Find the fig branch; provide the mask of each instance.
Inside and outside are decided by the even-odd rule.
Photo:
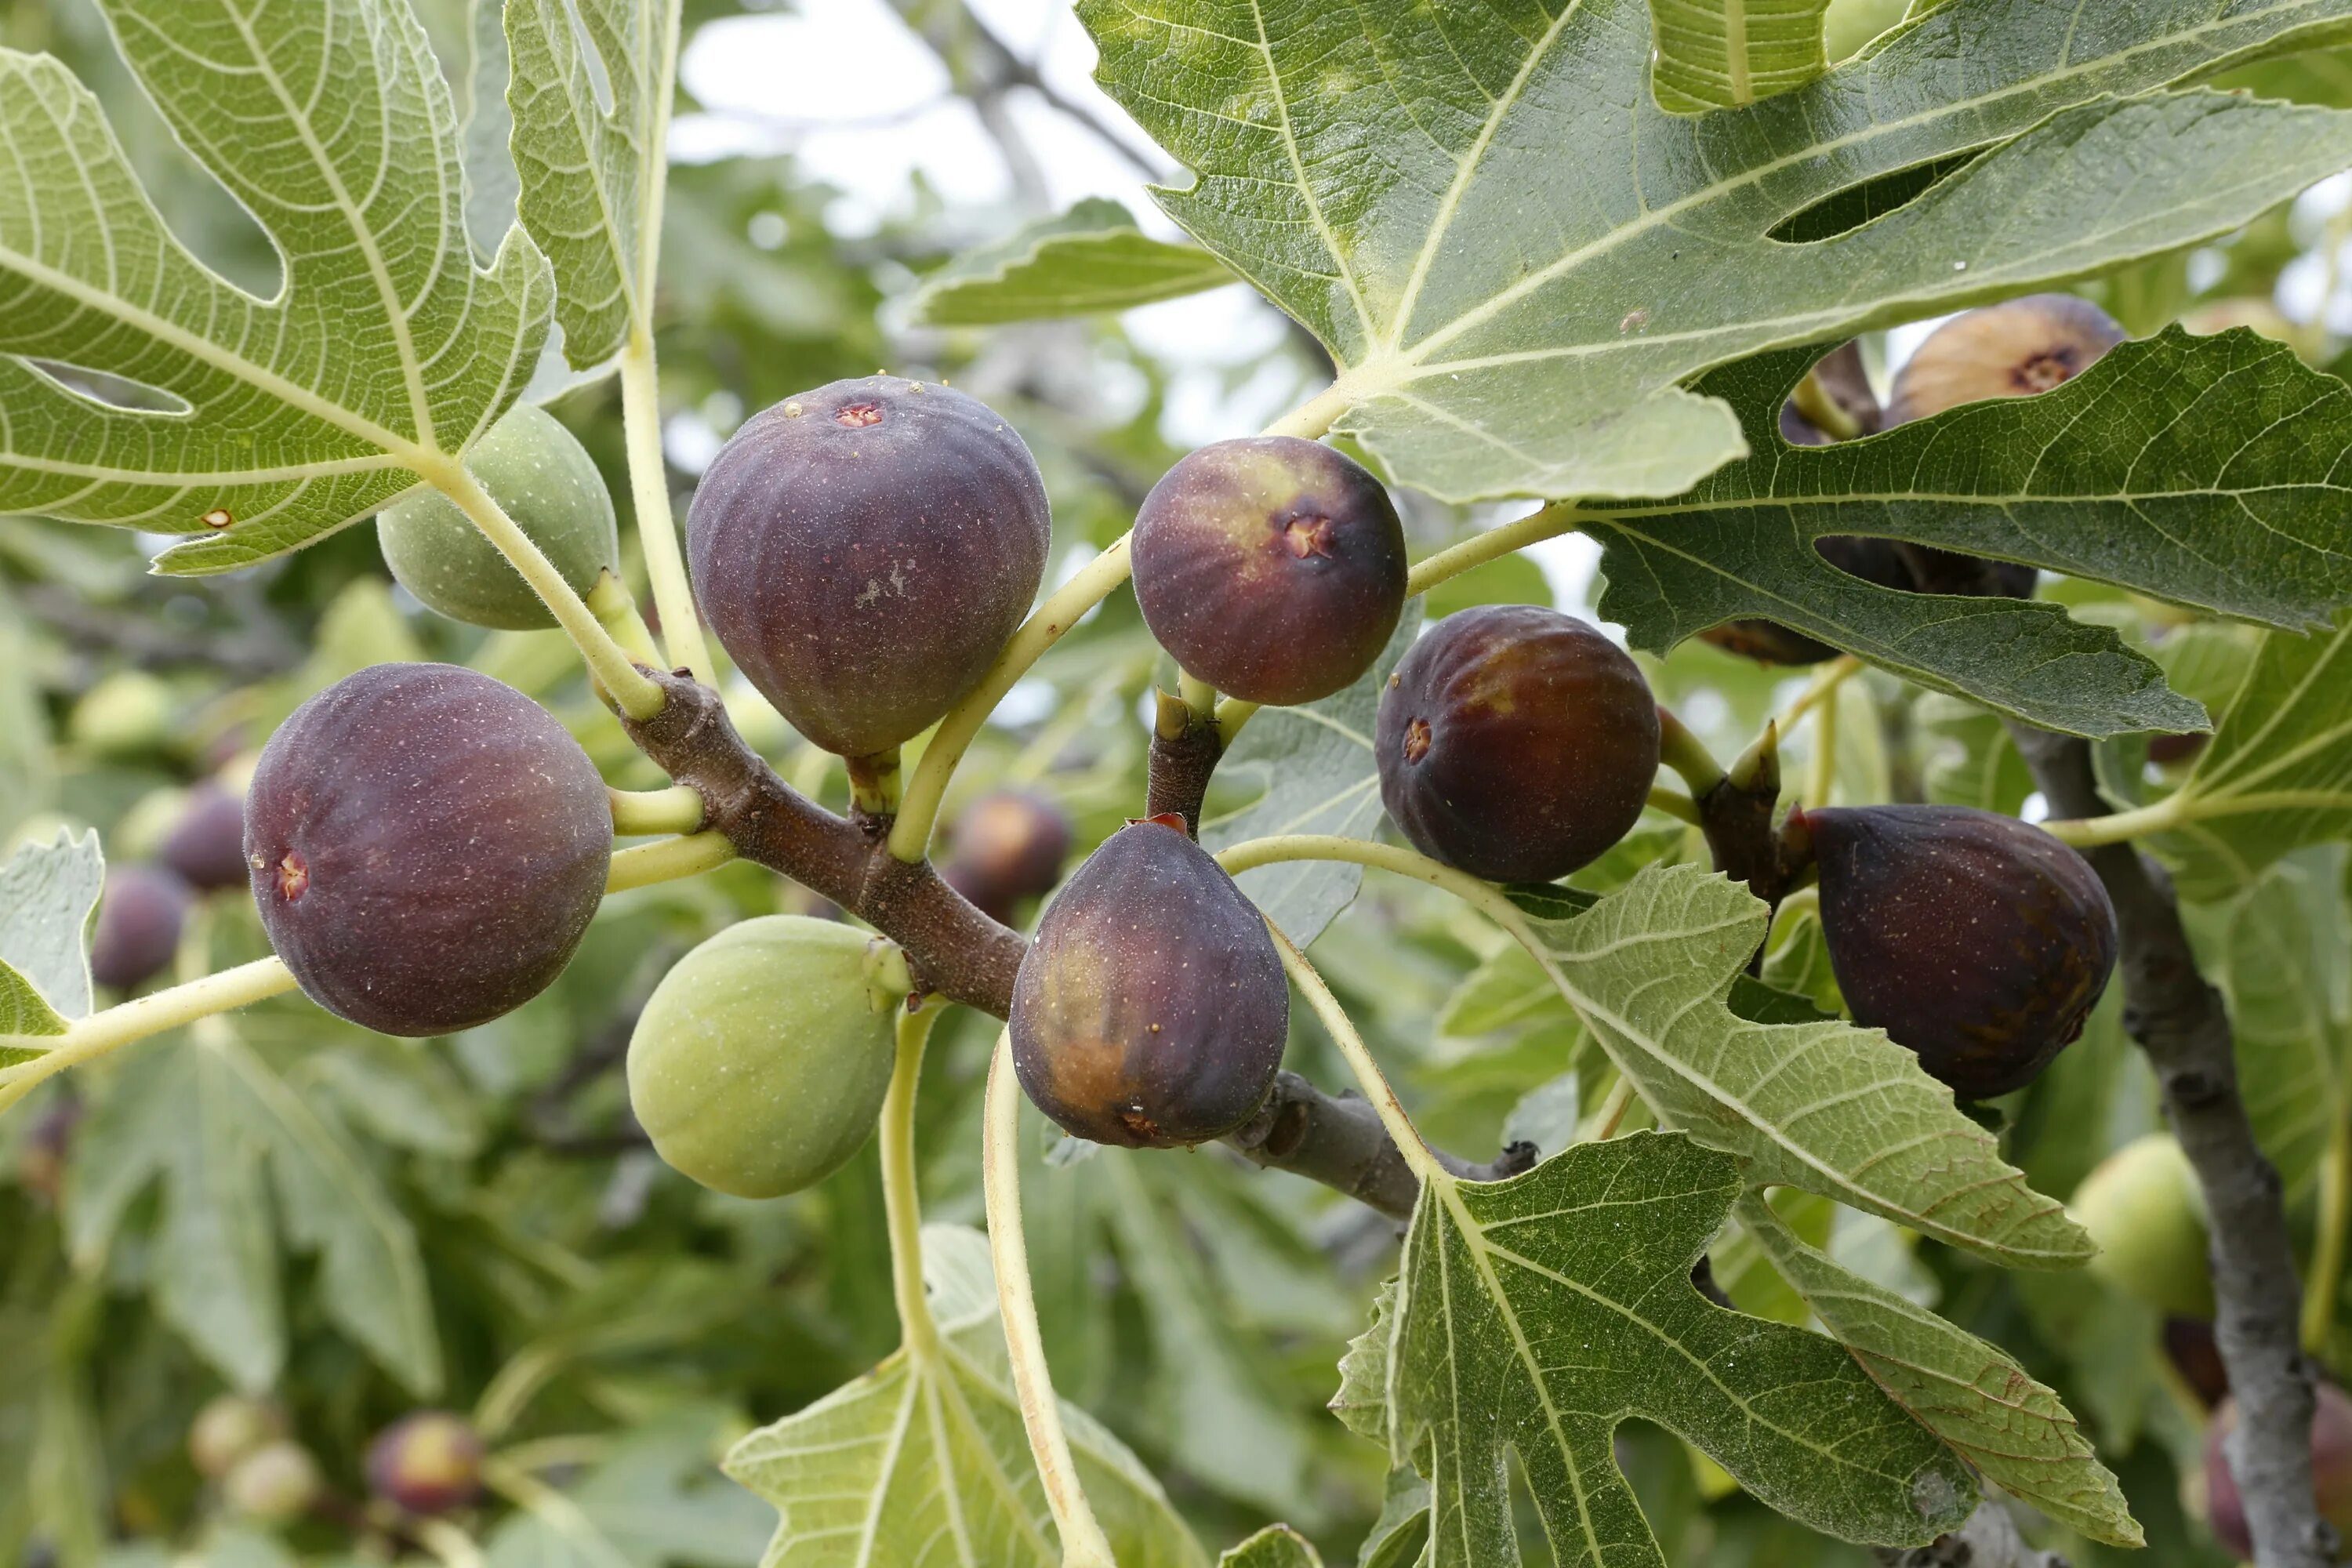
[[[2336,1531],[2315,1511],[2309,1437],[2315,1406],[2314,1375],[2299,1340],[2300,1292],[2277,1170],[2257,1145],[2237,1083],[2232,1027],[2222,997],[2200,972],[2165,874],[2126,844],[2106,844],[2085,851],[2116,909],[2126,990],[2126,1027],[2157,1070],[2171,1127],[2196,1173],[2210,1215],[2210,1260],[2217,1310],[2216,1338],[2242,1419],[2231,1438],[2231,1460],[2262,1568],[2317,1568],[2335,1559]],[[2095,819],[2107,815],[2086,742],[2013,723],[2011,731],[2056,819]]]

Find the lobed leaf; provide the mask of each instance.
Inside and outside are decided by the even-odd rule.
[[[1080,13],[1101,48],[1101,83],[1197,177],[1156,196],[1176,221],[1325,342],[1339,373],[1316,410],[1360,440],[1397,479],[1454,501],[1506,496],[1675,495],[1745,449],[1730,411],[1684,386],[1696,374],[1776,347],[1819,342],[2089,274],[2233,228],[2352,161],[2352,118],[2206,90],[2152,96],[2161,89],[2312,37],[2352,15],[2352,0],[2253,0],[2218,15],[2208,0],[2158,0],[2084,13],[2032,0],[1950,0],[1857,58],[1790,92],[1692,119],[1661,110],[1650,90],[1652,28],[1643,0],[1518,0],[1500,5],[1381,0],[1339,8],[1306,0],[1081,0]],[[1802,220],[1835,204],[1867,212],[1887,205],[1851,195],[1908,180],[1911,198],[1864,226],[1823,235]]]
[[[982,325],[1118,311],[1233,283],[1235,277],[1214,255],[1198,247],[1172,244],[1144,237],[1125,207],[1114,201],[1090,197],[1061,215],[1025,225],[1004,238],[959,256],[928,279],[910,301],[913,321],[933,326]]]
[[[85,938],[104,882],[104,858],[95,832],[78,837],[61,828],[49,845],[26,844],[0,867],[0,1037],[49,1037],[64,1033],[71,1021],[89,1015],[94,1003]]]
[[[465,450],[516,397],[537,354],[553,290],[544,258],[512,231],[485,270],[468,241],[455,110],[438,64],[405,0],[325,0],[263,26],[231,0],[101,0],[121,55],[181,141],[268,232],[284,265],[280,290],[265,301],[222,279],[169,233],[89,91],[53,58],[0,52],[0,509],[198,536],[164,555],[162,571],[222,572],[299,547],[368,514],[413,483],[419,459]],[[150,406],[130,407],[83,392],[92,374],[127,383]]]

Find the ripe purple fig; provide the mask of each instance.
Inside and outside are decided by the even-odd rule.
[[[1248,701],[1284,705],[1308,702],[1345,689],[1370,668],[1396,626],[1405,596],[1408,563],[1402,522],[1385,490],[1367,469],[1330,447],[1295,437],[1265,437],[1221,441],[1191,452],[1160,478],[1138,511],[1131,544],[1135,591],[1147,626],[1181,668],[1215,688]]]
[[[177,875],[160,868],[133,864],[110,869],[105,879],[89,957],[92,976],[100,984],[124,991],[137,986],[163,971],[174,959],[190,899],[188,889]]]
[[[879,376],[835,382],[772,407],[743,424],[708,468],[690,509],[688,539],[695,592],[706,619],[746,677],[802,733],[824,749],[856,759],[887,752],[930,725],[973,686],[1025,615],[1042,580],[1051,526],[1042,477],[1020,436],[983,404],[943,386]]]
[[[1906,424],[1964,404],[1995,398],[2031,395],[2047,391],[2079,374],[2126,337],[2121,327],[2097,306],[2073,295],[2045,292],[1963,312],[1930,332],[1895,376],[1887,412],[1889,426]]]
[[[509,1012],[545,989],[568,963],[602,898],[613,839],[609,801],[602,779],[580,745],[548,712],[513,689],[469,669],[437,664],[384,664],[359,671],[304,703],[267,743],[247,795],[246,851],[254,897],[274,946],[308,994],[337,1016],[386,1034],[423,1037],[469,1028]]]
[[[2352,1399],[2332,1384],[2321,1383],[2316,1386],[2316,1403],[2310,1432],[2315,1498],[2322,1517],[2344,1532],[2352,1532]],[[2209,1523],[2216,1541],[2242,1562],[2252,1562],[2252,1546],[2242,1500],[2229,1462],[2226,1445],[2238,1422],[2234,1399],[2223,1401],[2207,1429],[2204,1465]]]
[[[1384,805],[1409,838],[1432,858],[1492,880],[1551,880],[1589,863],[1622,838],[1640,816],[1659,767],[1661,730],[1652,693],[1633,659],[1595,628],[1567,615],[1529,605],[1488,605],[1450,615],[1420,638],[1391,676],[1380,705],[1374,745]]]
[[[208,892],[246,885],[249,875],[243,853],[244,809],[242,800],[215,783],[205,783],[192,791],[178,820],[167,833],[161,847],[162,860],[195,889]]]
[[[410,1413],[379,1433],[368,1448],[365,1462],[366,1479],[371,1493],[409,1514],[427,1517],[452,1512],[470,1505],[480,1497],[485,1446],[481,1436],[466,1417],[446,1411],[425,1410]]]
[[[1289,996],[1282,964],[1262,917],[1217,863],[1182,831],[1180,818],[1162,816],[1130,823],[1099,847],[1050,902],[1016,979],[1010,1022],[1017,1076],[1032,1100],[1066,1131],[1098,1142],[1160,1148],[1197,1144],[1234,1130],[1257,1110],[1271,1089],[1286,1044]]]
[[[982,911],[1003,922],[1024,900],[1044,896],[1054,888],[1072,843],[1073,830],[1069,816],[1054,801],[1032,790],[1008,789],[991,792],[971,803],[957,819],[950,837],[950,853],[940,867],[941,878]]]
[[[1919,1056],[1923,1068],[1966,1098],[1989,1098],[2023,1087],[2079,1034],[2112,973],[2117,947],[2114,911],[2097,875],[2079,853],[2035,826],[1987,811],[1944,805],[1882,805],[1810,810],[1800,819],[1818,861],[1824,941],[1842,991],[1856,1022],[1879,1028]]]

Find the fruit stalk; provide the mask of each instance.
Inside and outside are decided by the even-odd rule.
[[[2277,1171],[2255,1142],[2237,1082],[2232,1026],[2222,997],[2200,973],[2168,880],[2128,845],[2111,844],[2085,851],[2116,908],[2126,989],[2126,1026],[2158,1074],[2168,1120],[2200,1181],[2210,1217],[2218,1344],[2242,1415],[2231,1455],[2261,1568],[2319,1568],[2333,1559],[2336,1533],[2316,1513],[2308,1436],[2315,1409],[2314,1374],[2299,1340],[2300,1292]],[[2012,722],[2011,731],[2055,818],[2094,818],[2106,815],[2086,742]]]
[[[920,1242],[920,1216],[915,1149],[915,1102],[927,1042],[940,1008],[936,1005],[901,1007],[896,1027],[896,1061],[879,1121],[878,1140],[894,1295],[905,1348],[911,1358],[937,1358],[940,1351],[938,1328],[925,1298]]]
[[[641,328],[633,331],[619,361],[627,462],[634,506],[646,570],[670,664],[707,679],[711,670],[709,652],[683,563],[668,491],[661,437],[658,382],[654,347],[649,335]]]

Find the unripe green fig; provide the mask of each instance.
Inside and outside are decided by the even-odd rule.
[[[1131,541],[1134,589],[1148,628],[1182,669],[1220,690],[1258,704],[1300,704],[1342,690],[1370,668],[1396,626],[1405,596],[1408,563],[1402,522],[1385,490],[1365,468],[1328,446],[1287,436],[1224,440],[1195,450],[1175,464],[1152,489],[1138,512]]]
[[[306,701],[268,742],[247,797],[245,848],[254,898],[273,944],[307,994],[337,1016],[386,1034],[422,1037],[470,1028],[510,1011],[548,987],[569,962],[603,898],[613,838],[610,799],[593,763],[562,725],[520,692],[470,669],[438,664],[388,664],[365,668]]]
[[[688,542],[695,593],[706,620],[743,674],[801,732],[823,749],[854,759],[887,752],[938,720],[977,682],[1026,613],[1042,580],[1051,531],[1043,479],[1021,437],[985,405],[947,387],[880,375],[831,383],[754,416],[725,444],[705,474],[688,513]]]
[[[2214,1309],[2204,1203],[2192,1166],[2170,1132],[2148,1132],[2109,1154],[2077,1185],[2068,1209],[2101,1248],[2089,1266],[2092,1274],[2124,1293],[2166,1312],[2186,1318],[2210,1318]]]
[[[1071,846],[1073,831],[1068,815],[1051,799],[1029,789],[1002,789],[977,798],[958,816],[949,838],[950,853],[940,868],[940,877],[982,911],[1003,922],[1022,901],[1052,891]]]
[[[1274,1083],[1287,1038],[1288,996],[1284,970],[1263,918],[1229,877],[1171,816],[1131,822],[1099,847],[1053,898],[1016,978],[1010,1023],[1016,1073],[1031,1100],[1066,1132],[1098,1142],[1159,1148],[1194,1145],[1234,1130],[1262,1106]]]
[[[173,703],[170,688],[155,676],[136,669],[118,671],[98,681],[76,703],[68,720],[68,738],[90,753],[110,760],[127,760],[147,755],[163,748],[171,734]]]
[[[617,570],[619,546],[614,510],[602,475],[583,445],[559,420],[537,405],[518,402],[464,457],[469,470],[514,522],[546,554],[568,585],[584,597],[605,570]],[[448,496],[421,488],[383,509],[378,517],[379,549],[394,578],[426,606],[454,620],[494,629],[542,629],[558,625],[550,609],[504,555]]]
[[[840,1168],[862,1145],[876,1123],[894,1065],[894,1015],[905,994],[902,961],[890,944],[842,923],[779,914],[743,921],[697,946],[665,975],[638,1019],[627,1053],[626,1074],[632,1109],[665,1163],[703,1185],[742,1198],[772,1198],[802,1190]]]
[[[215,783],[205,783],[191,790],[180,816],[164,837],[160,849],[163,861],[192,887],[208,892],[247,885],[249,872],[243,854],[243,801]]]
[[[190,1459],[199,1473],[211,1480],[222,1479],[242,1460],[268,1444],[287,1435],[282,1413],[271,1404],[237,1394],[223,1394],[205,1404],[191,1425],[187,1439]]]
[[[2344,1534],[2352,1534],[2352,1399],[2331,1383],[2317,1384],[2310,1439],[2315,1500],[2320,1516]],[[2233,1399],[2223,1403],[2207,1429],[2204,1465],[2209,1523],[2217,1542],[2243,1563],[2253,1561],[2253,1549],[2242,1499],[2228,1458],[2227,1444],[2237,1425],[2238,1415]]]
[[[1480,606],[1445,617],[1418,640],[1391,677],[1380,704],[1374,746],[1384,805],[1407,837],[1423,852],[1456,868],[1493,880],[1551,880],[1589,863],[1622,838],[1642,814],[1660,763],[1661,726],[1647,683],[1631,657],[1589,624],[1547,608],[1513,605]]]
[[[90,973],[98,983],[121,991],[136,987],[166,969],[174,959],[190,900],[189,889],[178,876],[161,868],[133,864],[112,868],[106,874],[89,951]]]
[[[2044,292],[1962,312],[1937,328],[1924,340],[1895,378],[1888,408],[1889,425],[1906,424],[1964,404],[1994,398],[2031,395],[2046,391],[2079,374],[2126,337],[2120,326],[2096,306],[2074,295]]]
[[[2117,942],[2113,908],[2096,873],[2079,853],[2037,827],[1998,814],[1958,806],[1901,805],[1815,809],[1800,817],[1819,867],[1823,937],[1840,988],[1856,1022],[1881,1029],[1918,1056],[1925,1070],[1966,1098],[1985,1099],[2023,1087],[2079,1034],[2114,970]]]
[[[284,1523],[306,1512],[322,1493],[321,1477],[315,1460],[303,1446],[284,1437],[268,1441],[236,1462],[222,1480],[222,1498],[233,1512],[264,1523]]]
[[[373,1495],[412,1515],[431,1516],[451,1512],[472,1504],[480,1496],[485,1447],[481,1435],[467,1418],[447,1411],[425,1410],[410,1413],[378,1434],[368,1448],[364,1466],[368,1487]]]

